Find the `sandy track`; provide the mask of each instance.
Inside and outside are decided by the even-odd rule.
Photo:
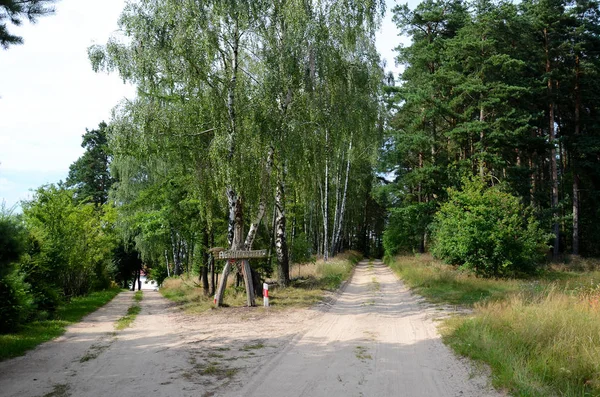
[[[123,315],[133,302],[131,293],[122,293],[110,303],[68,330],[64,336],[40,346],[24,356],[0,363],[0,396],[22,397],[113,396],[266,396],[281,397],[308,396],[499,396],[487,387],[485,377],[475,376],[466,361],[457,359],[440,341],[433,319],[441,314],[435,307],[419,302],[380,261],[370,265],[363,261],[357,268],[351,281],[334,303],[305,310],[284,310],[256,308],[232,308],[217,310],[203,316],[187,316],[155,292],[144,291],[142,310],[132,328],[114,332],[114,322]]]
[[[496,396],[500,394],[488,388],[485,377],[475,375],[466,361],[457,359],[440,340],[433,318],[440,315],[435,307],[422,304],[417,297],[411,294],[388,268],[380,262],[369,265],[363,262],[358,266],[350,283],[331,309],[313,321],[308,331],[298,337],[260,371],[244,389],[226,395],[231,396],[401,396],[417,397],[458,396]]]

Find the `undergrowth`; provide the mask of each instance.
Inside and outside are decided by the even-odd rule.
[[[40,344],[55,338],[63,334],[68,326],[79,321],[85,316],[96,310],[110,301],[122,290],[115,288],[103,291],[94,292],[84,297],[73,298],[70,302],[59,307],[51,319],[36,321],[21,326],[16,332],[7,334],[0,334],[0,361],[5,359],[19,356]]]
[[[338,289],[343,281],[349,277],[355,264],[363,258],[360,254],[353,251],[349,251],[330,259],[326,262],[319,260],[314,263],[295,265],[290,269],[291,281],[290,286],[282,288],[272,283],[269,292],[270,305],[277,307],[305,307],[310,306],[321,301],[326,293]],[[213,296],[205,296],[201,285],[194,279],[183,277],[165,279],[160,291],[166,298],[179,303],[184,310],[191,313],[201,313],[214,309]],[[224,301],[225,306],[240,307],[246,305],[246,295],[243,287],[237,288],[231,285],[225,290]],[[257,297],[256,302],[257,306],[262,306],[262,299]]]

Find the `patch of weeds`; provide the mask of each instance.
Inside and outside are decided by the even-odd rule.
[[[238,371],[238,368],[231,368],[223,366],[219,363],[215,362],[212,362],[206,365],[201,365],[199,364],[194,367],[200,375],[207,376],[211,376],[216,378],[219,380],[225,379],[229,379],[233,378]]]
[[[374,278],[373,276],[372,281],[370,288],[373,292],[377,292],[380,291],[381,287],[380,283],[377,280],[375,276]]]
[[[135,292],[134,297],[133,297],[136,302],[141,302],[143,299],[143,291],[137,290],[139,291]]]
[[[211,358],[222,358],[225,356],[222,354],[217,353],[213,352],[209,352],[211,353],[208,353],[208,357]]]
[[[230,348],[226,347],[219,347],[214,350],[221,351],[230,351]]]
[[[109,344],[105,345],[92,345],[88,351],[81,357],[80,362],[81,363],[82,363],[95,359],[104,351],[111,345]]]
[[[240,350],[243,351],[247,351],[261,349],[265,347],[264,343],[260,342],[259,343],[251,344],[247,344],[243,346]]]
[[[368,360],[372,360],[372,356],[371,355],[367,353],[367,349],[365,347],[361,346],[357,346],[355,349],[355,353],[356,357],[357,358],[362,361]]]
[[[117,330],[122,330],[129,327],[133,322],[142,309],[139,305],[133,305],[128,308],[127,315],[123,317],[122,317],[116,322],[115,327]]]
[[[44,395],[43,397],[68,397],[72,394],[69,393],[70,386],[67,384],[57,384],[53,386],[53,391]]]
[[[374,306],[375,304],[375,300],[371,299],[366,302],[364,302],[363,301],[362,306]]]

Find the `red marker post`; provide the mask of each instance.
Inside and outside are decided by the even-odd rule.
[[[269,286],[267,283],[263,283],[263,299],[264,307],[269,307],[269,299],[268,292]]]

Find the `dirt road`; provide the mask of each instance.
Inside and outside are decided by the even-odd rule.
[[[0,363],[0,396],[36,397],[97,396],[264,396],[283,397],[306,396],[478,396],[501,396],[488,388],[485,377],[475,374],[466,361],[457,359],[441,342],[433,319],[441,313],[409,293],[387,267],[378,262],[371,264],[364,262],[358,266],[352,279],[341,295],[330,304],[306,310],[283,310],[255,308],[222,309],[201,317],[185,315],[155,292],[145,292],[141,312],[131,329],[114,331],[114,323],[132,303],[132,293],[123,293],[109,304],[70,329],[63,337],[43,345],[21,357]]]

